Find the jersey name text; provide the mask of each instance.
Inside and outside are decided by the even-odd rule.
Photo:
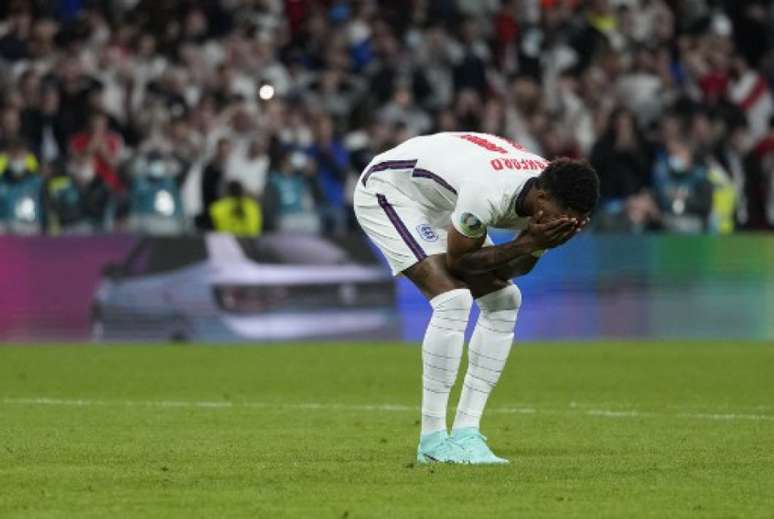
[[[539,160],[511,158],[497,158],[490,161],[492,168],[499,171],[504,169],[515,170],[540,170],[544,169],[548,166],[548,162]]]

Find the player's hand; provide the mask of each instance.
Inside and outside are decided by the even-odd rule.
[[[570,239],[577,234],[581,232],[581,231],[590,221],[590,217],[587,216],[581,219],[573,219],[577,221],[576,222],[574,229],[567,235],[565,237],[559,244],[554,247],[561,245],[565,243]]]
[[[531,219],[526,232],[531,236],[537,250],[554,248],[568,241],[585,223],[574,218],[564,216],[545,222],[542,221],[543,217],[543,212],[541,211]]]

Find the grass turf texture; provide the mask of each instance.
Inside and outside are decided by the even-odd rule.
[[[155,346],[97,347],[0,347],[0,517],[350,517],[774,517],[774,344],[682,343],[522,345],[515,349],[482,425],[496,453],[513,459],[506,467],[418,466],[413,463],[418,431],[419,349],[403,345],[340,345],[244,347]]]

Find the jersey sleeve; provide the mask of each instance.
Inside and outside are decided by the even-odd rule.
[[[456,230],[465,236],[471,238],[478,238],[485,235],[487,231],[487,226],[493,222],[494,216],[494,208],[485,191],[484,186],[466,183],[461,186],[459,191],[456,205],[451,217],[451,223]]]

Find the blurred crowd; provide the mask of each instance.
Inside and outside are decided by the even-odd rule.
[[[126,231],[171,234],[213,229],[251,235],[266,230],[337,233],[354,229],[350,196],[358,174],[374,155],[412,136],[446,130],[480,131],[506,136],[549,159],[560,156],[587,157],[601,176],[602,201],[593,222],[598,230],[623,231],[724,232],[774,228],[774,8],[768,1],[748,0],[97,0],[5,0],[0,7],[0,232],[51,234]]]

